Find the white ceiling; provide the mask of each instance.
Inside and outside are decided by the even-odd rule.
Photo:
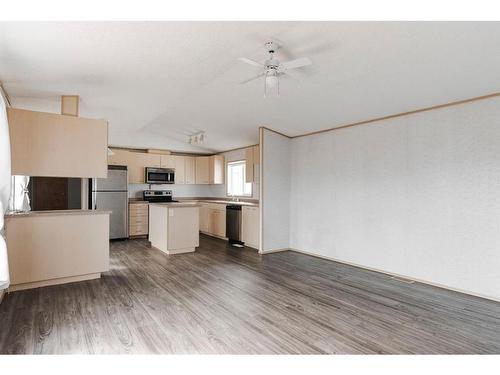
[[[14,105],[23,108],[56,112],[60,110],[59,98],[60,94],[78,94],[81,98],[80,116],[108,119],[111,145],[163,148],[179,151],[219,151],[258,143],[258,126],[264,125],[290,135],[294,135],[500,91],[500,22],[190,22],[16,23],[2,22],[0,26],[0,78]],[[267,56],[262,46],[270,38],[285,44],[277,57],[284,60],[308,55],[314,65],[300,69],[299,78],[281,81],[281,98],[263,98],[263,80],[257,80],[242,86],[238,82],[257,74],[259,69],[236,61],[242,55],[262,62]],[[201,130],[206,131],[207,139],[202,148],[187,144],[188,135]]]

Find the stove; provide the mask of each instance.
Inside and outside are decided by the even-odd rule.
[[[177,201],[172,199],[172,191],[170,190],[144,190],[143,193],[143,197],[144,201],[153,202],[179,202]]]

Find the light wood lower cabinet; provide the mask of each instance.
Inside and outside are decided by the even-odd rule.
[[[201,231],[207,234],[223,238],[225,238],[226,232],[226,205],[224,204],[211,203],[201,202],[200,204],[201,206],[199,211],[200,219],[200,231]]]
[[[242,240],[245,244],[247,246],[258,249],[259,245],[259,208],[251,206],[242,206]]]
[[[207,233],[210,231],[209,218],[209,203],[200,203],[199,216],[199,223],[200,231]]]
[[[129,203],[129,236],[138,236],[147,235],[149,231],[149,203]]]
[[[209,233],[219,237],[226,237],[226,212],[225,208],[209,208]]]

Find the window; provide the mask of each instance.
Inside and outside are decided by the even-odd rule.
[[[252,196],[252,184],[246,182],[246,161],[235,161],[233,162],[227,162],[227,183],[226,187],[228,196]]]

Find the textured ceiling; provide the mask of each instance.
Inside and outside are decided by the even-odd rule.
[[[180,151],[220,151],[258,142],[258,127],[264,125],[290,135],[294,135],[500,91],[500,22],[107,22],[73,23],[2,22],[0,26],[0,78],[14,105],[29,109],[58,112],[60,94],[78,94],[81,98],[80,116],[109,119],[110,141],[112,145],[164,148]],[[238,82],[257,74],[259,69],[236,61],[242,55],[262,62],[266,57],[263,44],[271,38],[284,44],[277,57],[284,60],[308,55],[314,65],[300,69],[295,78],[281,80],[281,98],[263,98],[263,80],[257,80],[241,86]],[[202,148],[187,144],[188,134],[206,130],[207,139]]]

